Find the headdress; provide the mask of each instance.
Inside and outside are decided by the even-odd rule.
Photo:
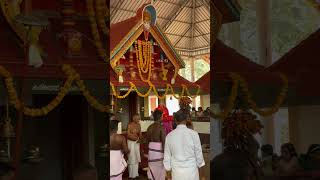
[[[248,143],[249,138],[256,134],[262,132],[260,132],[263,127],[263,126],[259,120],[257,120],[257,116],[245,110],[238,110],[229,115],[223,122],[222,135],[223,140],[224,138],[224,145],[227,147],[232,147],[236,149],[243,150],[247,149]]]

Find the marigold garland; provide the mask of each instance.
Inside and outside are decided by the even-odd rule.
[[[106,49],[103,46],[98,29],[97,23],[96,20],[96,14],[93,5],[93,0],[87,0],[87,7],[89,18],[90,24],[91,22],[91,27],[92,35],[94,39],[95,45],[98,51],[98,53],[102,59],[106,62],[108,62],[109,58],[108,60]]]
[[[150,82],[152,71],[152,61],[151,54],[150,55],[144,56],[142,55],[144,50],[141,49],[141,41],[138,41],[136,45],[135,46],[136,54],[136,58],[138,70],[140,78],[142,81],[150,84]],[[143,76],[143,73],[147,73],[148,71],[148,77],[146,80]],[[146,66],[146,68],[145,69],[142,67]],[[151,53],[151,49],[150,48],[150,53]],[[145,54],[147,54],[146,52]],[[144,57],[146,58],[143,58]],[[151,58],[148,58],[149,57]]]
[[[229,75],[232,80],[232,86],[231,93],[228,99],[228,101],[223,111],[218,114],[216,114],[211,111],[211,113],[210,113],[213,118],[221,119],[223,120],[229,115],[232,110],[233,109],[236,98],[238,95],[238,90],[239,82],[234,74],[231,74]]]
[[[96,5],[97,19],[98,25],[102,31],[105,35],[108,35],[109,31],[108,27],[107,26],[105,21],[105,17],[107,9],[108,9],[106,4],[106,0],[96,0],[95,5]]]
[[[8,71],[2,66],[0,66],[0,75],[4,77],[5,79],[5,85],[8,92],[9,99],[9,103],[13,105],[17,110],[21,110],[21,107],[24,114],[30,116],[34,117],[38,116],[42,116],[46,115],[60,104],[63,99],[68,92],[71,87],[73,82],[75,81],[83,95],[91,106],[98,110],[102,112],[109,112],[109,108],[108,105],[103,105],[96,100],[85,87],[83,80],[80,79],[80,75],[69,65],[63,65],[62,68],[63,72],[67,75],[67,79],[64,83],[64,85],[60,87],[60,90],[55,98],[49,103],[45,106],[41,108],[34,108],[26,107],[24,103],[19,100],[18,96],[13,84],[13,79],[9,71]]]
[[[254,101],[253,102],[252,96],[249,92],[248,86],[246,81],[240,76],[237,77],[240,82],[242,91],[245,95],[244,96],[249,104],[250,107],[257,113],[262,116],[266,117],[271,115],[277,112],[284,100],[288,91],[288,80],[285,75],[281,74],[280,73],[280,78],[281,78],[284,84],[280,92],[280,93],[276,99],[276,101],[274,105],[269,109],[264,111],[265,110],[260,109]]]
[[[116,90],[115,86],[110,82],[110,84],[112,91],[112,95],[119,99],[123,99],[127,97],[131,92],[132,91],[136,91],[137,94],[141,97],[148,97],[153,89],[154,94],[160,99],[164,99],[171,91],[171,95],[175,97],[176,99],[180,99],[180,97],[184,97],[186,91],[188,91],[188,88],[184,85],[182,85],[182,90],[178,97],[177,95],[176,97],[176,92],[174,91],[172,86],[169,84],[166,85],[166,89],[163,95],[161,97],[157,91],[157,89],[149,80],[149,90],[144,94],[141,93],[135,85],[131,82],[129,82],[130,86],[127,92],[123,95],[119,95]],[[197,93],[201,92],[200,91],[200,86],[198,86],[198,88]],[[199,94],[195,95],[197,96]]]
[[[265,110],[261,110],[253,100],[251,94],[249,93],[249,89],[246,81],[239,75],[235,73],[230,73],[230,77],[231,77],[233,83],[232,87],[231,94],[228,99],[228,102],[226,106],[222,112],[217,114],[211,111],[210,115],[214,118],[218,118],[223,120],[228,117],[234,107],[235,100],[238,95],[238,88],[239,86],[241,91],[242,90],[244,97],[248,103],[251,109],[260,115],[264,117],[270,116],[271,115],[277,112],[284,100],[288,91],[288,81],[287,77],[283,74],[280,74],[280,78],[282,79],[283,83],[284,84],[280,93],[276,99],[276,103],[269,109],[264,111]]]

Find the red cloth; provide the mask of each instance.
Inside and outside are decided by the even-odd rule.
[[[163,114],[163,120],[161,120],[165,122],[172,121],[173,121],[173,117],[169,115],[169,112],[165,105],[159,105],[156,109],[156,110],[160,110]]]

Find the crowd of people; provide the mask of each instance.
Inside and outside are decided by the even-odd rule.
[[[110,120],[110,179],[115,180],[121,180],[122,176],[126,169],[128,169],[129,175],[129,179],[139,179],[139,164],[141,163],[140,150],[140,143],[145,143],[148,147],[148,154],[144,154],[148,159],[148,171],[147,173],[148,179],[155,180],[183,180],[199,180],[201,176],[199,172],[205,164],[202,152],[202,147],[198,133],[192,129],[192,125],[186,126],[191,114],[180,110],[174,114],[174,119],[176,126],[171,132],[167,133],[162,124],[163,112],[157,108],[153,113],[154,123],[148,127],[146,134],[143,137],[141,130],[139,114],[134,115],[127,128],[127,137],[117,134],[119,120],[117,119],[115,115],[111,115]]]
[[[310,145],[306,154],[301,154],[299,157],[296,151],[294,145],[290,143],[286,143],[281,146],[281,155],[279,156],[273,152],[273,146],[268,144],[261,147],[261,165],[264,176],[270,177],[273,176],[283,177],[284,176],[288,177],[292,176],[305,176],[309,173],[313,173],[320,170],[320,144],[314,144]]]
[[[259,145],[253,137],[247,139],[247,150],[241,151],[226,147],[223,153],[215,157],[211,162],[211,176],[216,180],[232,180],[236,179],[241,180],[299,180],[320,179],[320,144],[311,144],[306,154],[302,154],[299,156],[296,152],[294,145],[291,143],[286,143],[281,146],[281,154],[279,155],[273,152],[273,146],[268,144],[261,146],[261,158],[258,157],[258,153]]]
[[[198,107],[198,109],[197,111],[195,107],[192,107],[191,112],[191,117],[195,118],[198,117],[209,117],[210,115],[210,109],[208,106],[204,111],[202,107]]]

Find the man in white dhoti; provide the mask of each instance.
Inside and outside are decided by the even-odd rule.
[[[130,179],[134,179],[139,178],[139,172],[138,174],[139,166],[140,161],[141,163],[140,150],[140,145],[139,141],[142,137],[140,121],[140,115],[136,114],[137,115],[134,115],[132,120],[128,125],[127,131],[128,145],[130,152],[128,156],[128,163],[129,177]]]
[[[175,115],[175,119],[178,125],[176,129],[169,133],[166,138],[164,156],[164,166],[167,172],[167,178],[174,180],[199,180],[199,169],[205,165],[205,162],[203,157],[201,144],[199,136],[197,132],[191,129],[187,128],[186,124],[188,117],[186,113],[182,111],[178,111]]]
[[[122,175],[125,170],[127,166],[127,164],[123,156],[129,152],[125,137],[119,134],[117,134],[118,128],[118,121],[117,121],[115,116],[111,114],[110,121],[110,180],[122,180]]]
[[[166,171],[163,164],[163,155],[165,140],[165,132],[163,126],[161,125],[162,117],[162,111],[158,110],[155,110],[153,114],[154,118],[154,123],[149,126],[147,130],[147,133],[146,137],[149,149],[148,156],[148,178],[151,180],[165,180],[165,177]]]

